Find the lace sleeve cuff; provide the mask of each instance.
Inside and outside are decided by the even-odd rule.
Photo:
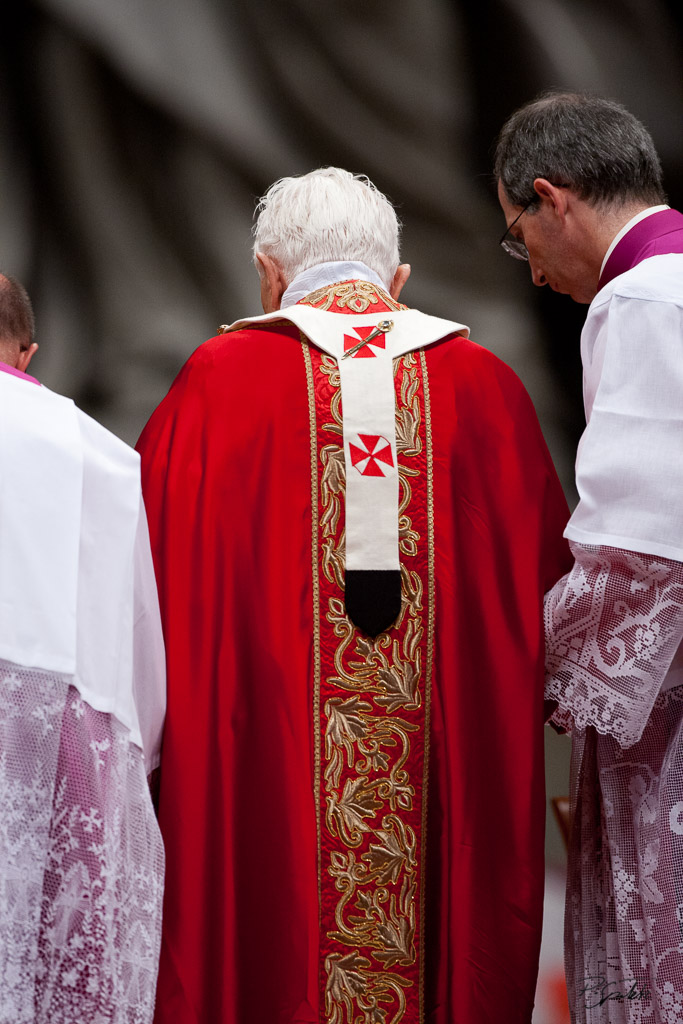
[[[551,721],[568,732],[591,726],[604,735],[611,735],[625,748],[638,742],[670,664],[683,637],[683,563],[606,546],[592,547],[571,543],[576,565],[546,596],[544,608],[546,640],[546,698],[559,703]]]

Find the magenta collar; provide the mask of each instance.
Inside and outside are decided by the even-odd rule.
[[[0,371],[13,375],[41,386],[39,381],[35,378],[23,372],[0,361]]]
[[[669,209],[649,215],[632,227],[616,245],[607,262],[600,277],[598,287],[598,291],[616,277],[634,267],[643,260],[652,256],[673,253],[683,253],[683,214],[675,210]]]

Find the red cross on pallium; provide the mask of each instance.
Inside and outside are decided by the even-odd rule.
[[[376,358],[375,354],[372,350],[372,346],[383,349],[387,348],[385,334],[381,333],[365,346],[361,347],[351,358]],[[373,325],[352,328],[357,333],[356,337],[344,334],[344,351],[347,352],[365,338],[376,328]]]
[[[358,436],[363,448],[351,443],[349,445],[352,464],[362,475],[383,477],[385,473],[380,463],[393,467],[394,463],[390,444],[384,436],[359,434]]]

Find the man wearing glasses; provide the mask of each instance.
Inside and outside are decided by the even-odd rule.
[[[683,216],[665,205],[659,159],[647,130],[619,104],[580,94],[548,94],[514,112],[501,130],[494,162],[499,198],[508,226],[500,244],[514,258],[529,261],[533,281],[590,305],[581,340],[587,425],[577,456],[578,504],[565,531],[575,558],[574,568],[546,595],[546,696],[555,726],[572,733],[572,819],[566,925],[567,980],[574,1022],[622,1022],[683,1019],[683,661],[680,649],[683,627]]]

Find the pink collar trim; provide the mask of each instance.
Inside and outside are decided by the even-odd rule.
[[[667,209],[648,216],[634,225],[616,245],[602,271],[598,286],[598,291],[619,275],[631,269],[644,259],[652,255],[681,252],[682,248],[681,235],[683,231],[683,215],[676,210]],[[673,236],[665,242],[660,240],[669,235]]]
[[[0,361],[0,371],[1,371],[20,378],[31,382],[39,386],[41,386],[40,382],[35,378],[23,372]]]

